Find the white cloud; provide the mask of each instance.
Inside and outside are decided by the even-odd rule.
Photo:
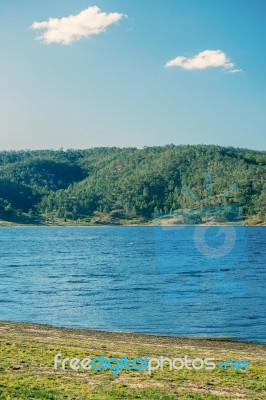
[[[219,50],[204,50],[193,57],[189,58],[183,56],[179,56],[174,59],[167,62],[165,66],[166,68],[175,67],[179,67],[187,70],[204,69],[211,67],[222,67],[229,72],[234,73],[241,72],[241,69],[236,69],[234,64],[232,63],[230,59],[223,51]]]
[[[244,71],[241,69],[231,69],[227,72],[234,74],[234,73],[238,73]]]
[[[60,44],[69,45],[75,41],[104,32],[108,26],[118,22],[127,15],[119,13],[109,13],[101,12],[100,8],[96,6],[91,6],[77,14],[61,18],[50,18],[49,20],[41,22],[34,22],[30,28],[36,30],[45,30],[45,32],[36,38],[47,44],[57,43]]]

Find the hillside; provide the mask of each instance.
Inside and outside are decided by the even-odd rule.
[[[86,150],[76,150],[4,151],[0,152],[0,220],[21,223],[70,223],[93,224],[102,223],[106,224],[147,223],[155,218],[170,219],[176,223],[222,223],[248,221],[255,223],[266,223],[266,152],[206,145],[169,145],[164,147],[130,148],[94,148]]]

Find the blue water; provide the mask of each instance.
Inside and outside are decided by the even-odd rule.
[[[32,322],[60,326],[119,331],[134,331],[153,334],[180,336],[223,337],[266,343],[266,282],[265,269],[266,227],[207,228],[199,227],[168,228],[156,227],[25,227],[0,228],[1,251],[0,266],[0,320]]]

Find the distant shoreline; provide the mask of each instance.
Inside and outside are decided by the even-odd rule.
[[[156,224],[152,223],[134,224],[91,224],[80,223],[76,224],[67,222],[68,223],[57,223],[51,224],[53,223],[31,224],[24,224],[0,220],[0,228],[3,227],[94,227],[92,228],[99,227],[156,227],[160,226],[167,227],[187,227],[191,226],[192,227],[196,226],[207,227],[220,227],[218,226],[227,227],[258,227],[266,227],[266,222],[254,224],[245,223],[241,224],[233,223],[212,223],[190,224]]]

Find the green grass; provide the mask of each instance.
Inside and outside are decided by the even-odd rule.
[[[187,399],[198,400],[241,399],[254,400],[265,399],[265,358],[266,350],[264,345],[247,344],[224,341],[163,338],[126,334],[117,334],[53,328],[44,326],[25,324],[0,323],[0,399],[7,400],[47,399],[52,400],[87,400],[91,399],[104,400],[134,399],[153,400]],[[112,371],[94,371],[76,372],[69,369],[65,371],[53,369],[54,357],[59,352],[66,357],[91,358],[102,355],[109,357],[121,357],[126,355],[130,358],[141,357],[145,355],[156,357],[164,356],[171,358],[188,356],[192,358],[201,357],[212,357],[217,360],[232,359],[247,359],[250,363],[250,371],[225,371],[217,368],[212,371],[201,370],[199,371],[183,369],[178,371],[158,370],[149,375],[147,371],[122,371],[117,375],[112,375]]]

